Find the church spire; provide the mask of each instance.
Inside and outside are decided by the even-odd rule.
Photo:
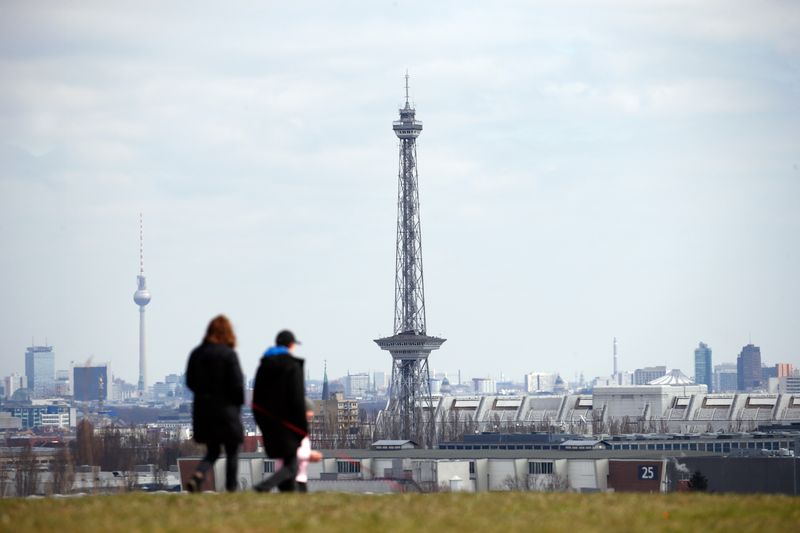
[[[322,392],[322,400],[329,400],[330,398],[328,379],[327,372],[327,359],[324,362],[324,372]]]

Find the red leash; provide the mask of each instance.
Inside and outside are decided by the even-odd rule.
[[[303,437],[307,437],[308,433],[287,421],[280,418],[276,416],[254,402],[251,402],[251,408],[281,423],[285,427],[291,431]]]

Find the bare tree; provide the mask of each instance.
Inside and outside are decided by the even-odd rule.
[[[36,493],[38,487],[39,475],[39,468],[35,454],[30,443],[28,441],[14,457],[16,497],[22,497],[31,495]]]
[[[94,450],[95,446],[94,427],[88,419],[84,418],[77,426],[77,461],[79,465],[94,465]]]
[[[13,476],[13,460],[4,460],[4,458],[0,458],[0,498],[4,498],[11,495],[11,489],[14,483]]]
[[[56,494],[68,494],[72,488],[74,480],[74,472],[71,454],[68,446],[65,445],[58,449],[55,455],[53,462],[51,463],[52,481],[51,491]]]
[[[544,475],[540,484],[539,485],[540,490],[548,492],[565,492],[569,490],[569,483],[568,476],[555,473]]]
[[[502,485],[506,490],[511,491],[527,491],[531,489],[530,482],[530,476],[524,476],[520,479],[515,476],[509,474],[503,481]]]

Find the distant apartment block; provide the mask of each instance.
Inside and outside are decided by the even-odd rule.
[[[370,387],[369,373],[358,373],[356,374],[349,374],[343,379],[345,392],[345,396],[349,398],[362,398],[366,397]]]
[[[726,363],[714,366],[714,371],[713,392],[735,392],[738,387],[738,380],[737,365],[732,363]]]
[[[524,383],[525,391],[529,393],[546,392],[552,392],[554,388],[556,379],[556,374],[548,373],[533,372],[525,375],[524,378]]]
[[[666,366],[652,366],[634,370],[634,385],[645,385],[654,380],[664,376],[667,374],[667,370]]]
[[[793,365],[789,363],[779,363],[775,365],[776,369],[776,377],[781,378],[779,377],[793,376],[795,373],[795,369]]]
[[[473,378],[474,393],[479,394],[496,394],[496,385],[494,379],[484,378]]]
[[[12,373],[12,374],[4,378],[4,394],[6,398],[11,398],[17,390],[27,388],[27,377],[16,373]]]
[[[7,405],[2,408],[2,411],[6,412],[17,418],[22,419],[22,429],[47,428],[54,428],[67,429],[76,426],[76,409],[62,403],[38,402],[35,399],[31,405]]]
[[[769,379],[767,388],[769,393],[776,394],[794,394],[799,399],[798,403],[800,403],[800,376],[782,376],[780,377],[774,377]]]

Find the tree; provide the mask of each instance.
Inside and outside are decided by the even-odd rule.
[[[1,457],[0,458],[0,498],[4,498],[11,495],[11,488],[13,484],[13,461],[8,461]]]
[[[691,491],[697,491],[699,492],[706,491],[708,487],[708,479],[698,470],[693,473],[690,479],[688,484]]]
[[[88,419],[83,418],[77,427],[77,455],[76,460],[79,465],[94,465],[94,451],[95,445],[94,428],[92,424]]]
[[[71,455],[68,446],[64,445],[56,452],[51,468],[52,476],[52,485],[51,489],[54,494],[66,494],[70,492],[72,488],[74,480],[74,473]]]
[[[36,493],[38,487],[39,475],[39,467],[30,442],[27,442],[18,453],[14,457],[16,497],[21,497],[28,496]]]

